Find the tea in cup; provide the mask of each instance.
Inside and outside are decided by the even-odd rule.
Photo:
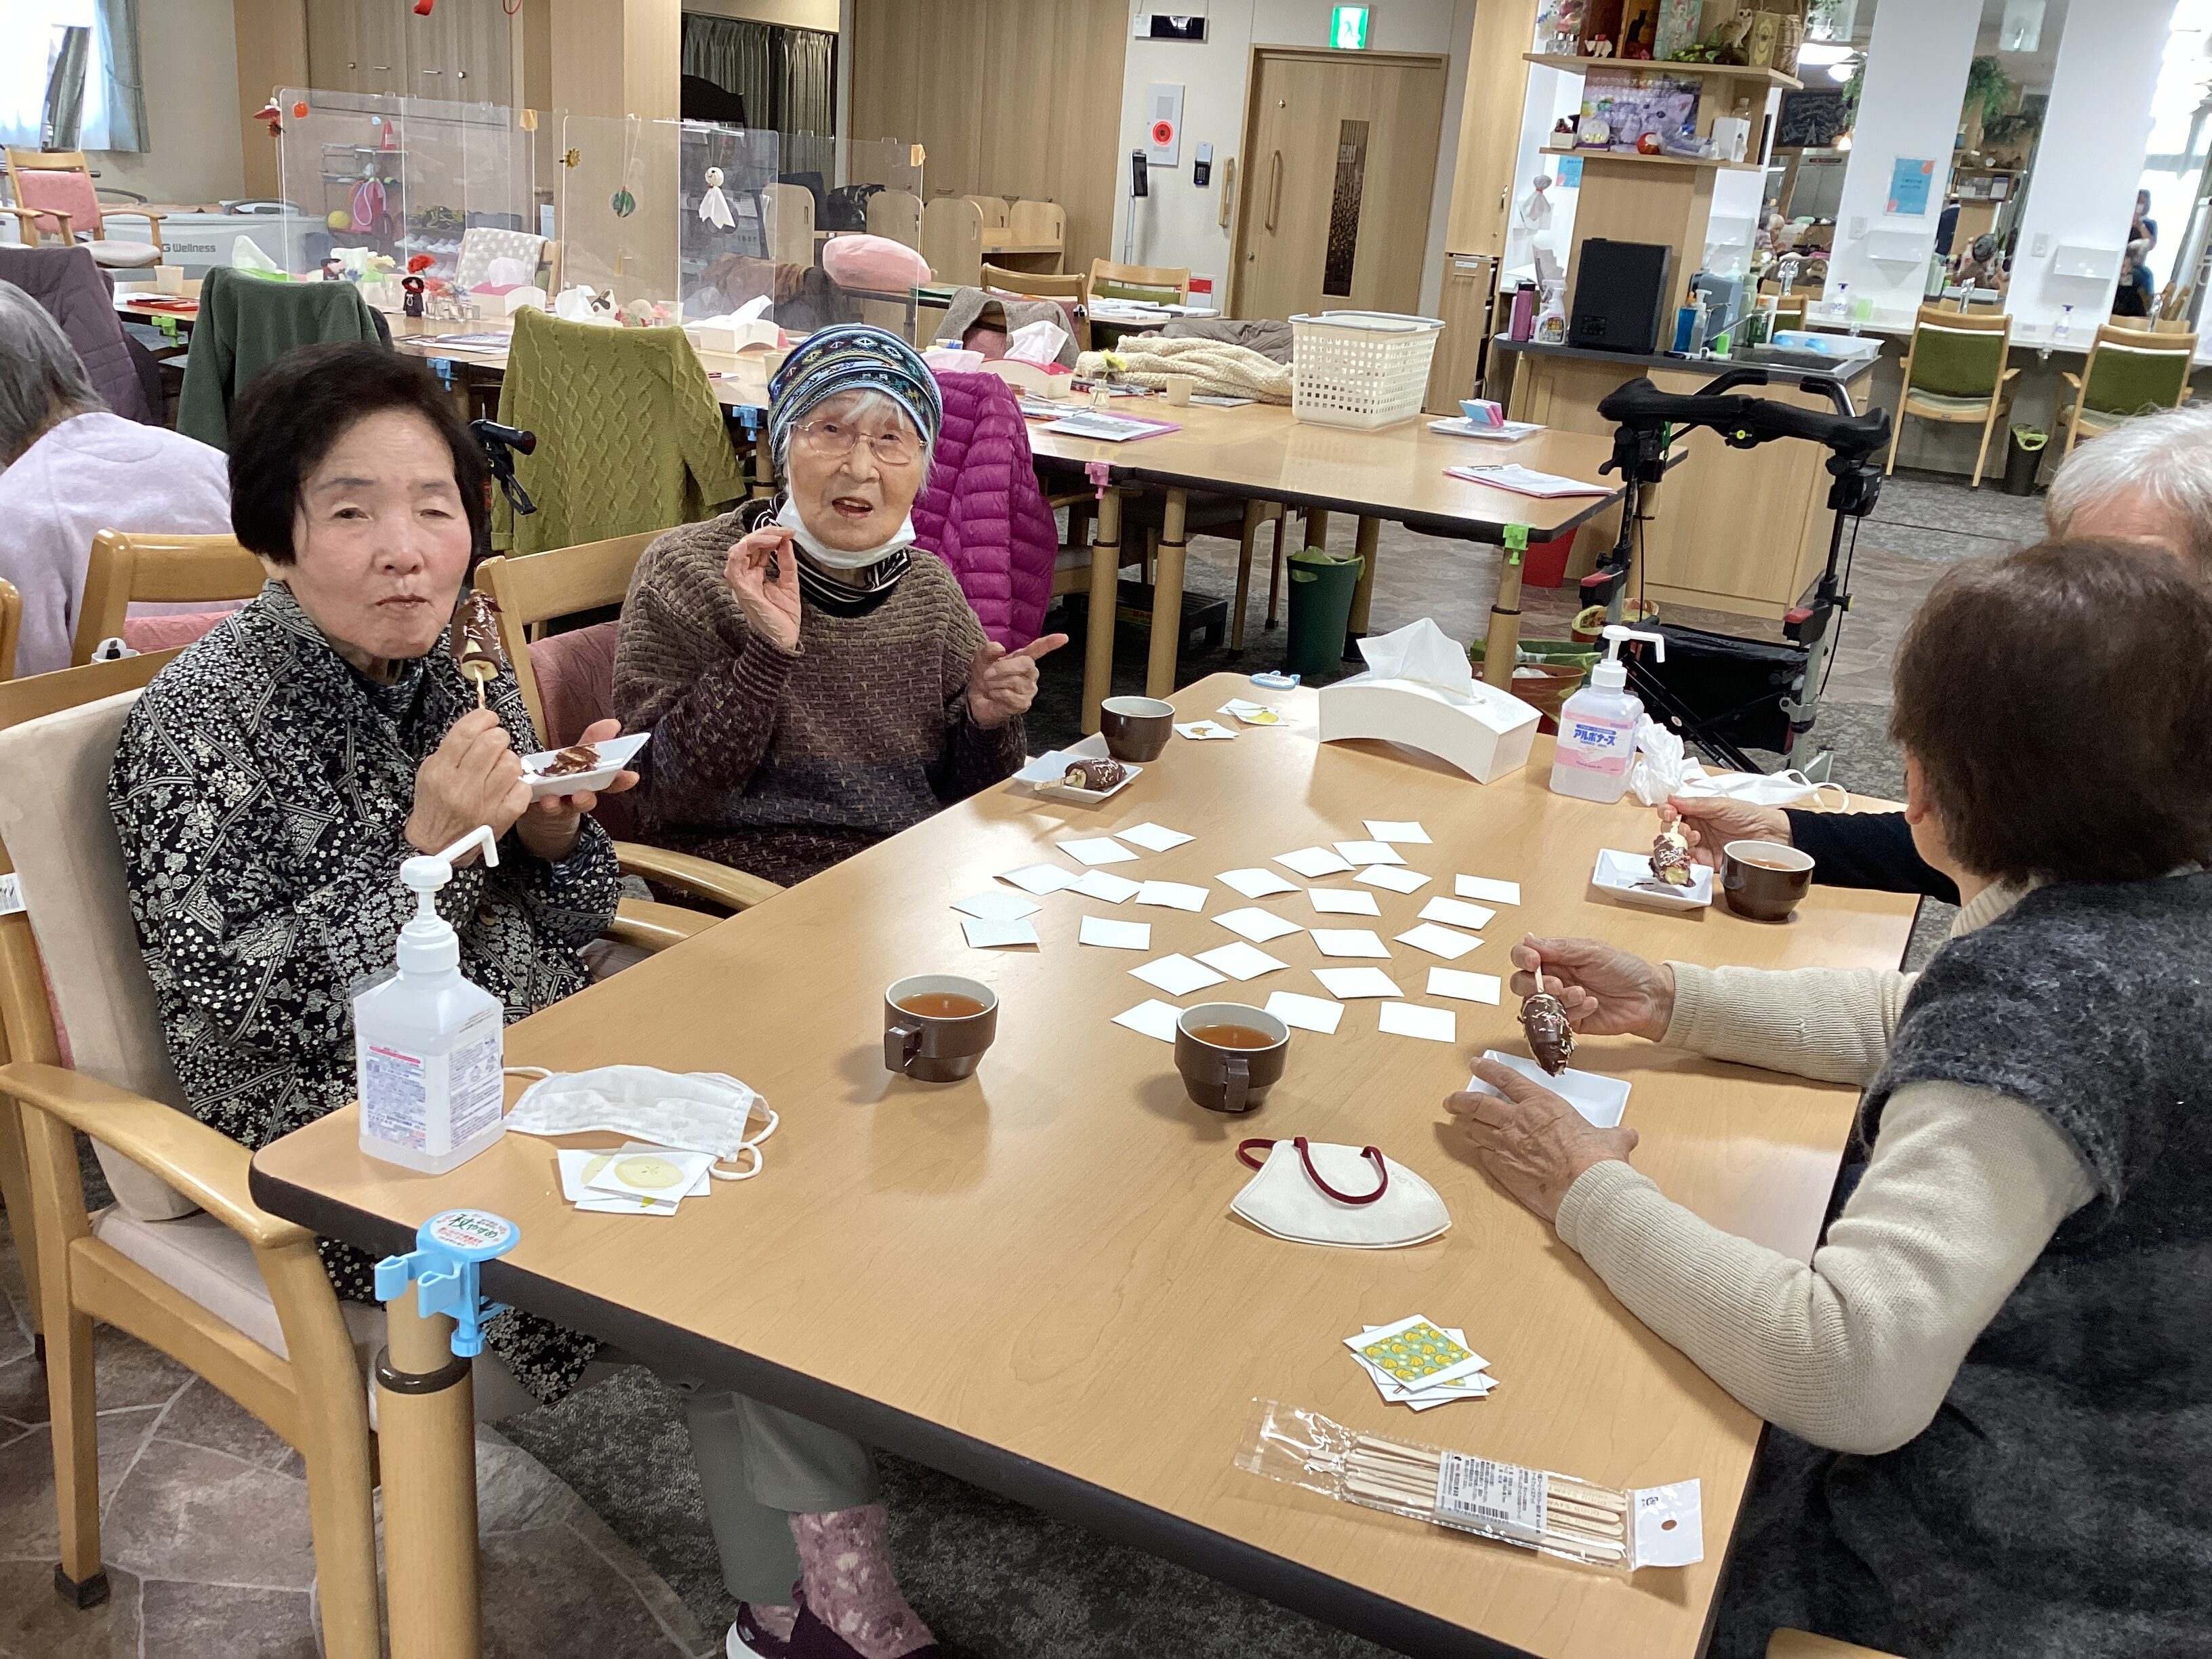
[[[1234,1114],[1257,1109],[1285,1071],[1290,1033],[1285,1023],[1259,1008],[1232,1003],[1207,1003],[1182,1011],[1176,1025],[1175,1060],[1191,1101],[1206,1109]]]
[[[1802,851],[1778,842],[1759,841],[1735,841],[1724,845],[1720,882],[1723,899],[1729,908],[1746,918],[1771,921],[1787,921],[1809,890],[1815,860]]]
[[[978,981],[949,975],[920,975],[896,981],[884,993],[884,1062],[886,1069],[923,1081],[956,1081],[970,1076],[995,1037],[998,1001],[995,993]]]
[[[1163,700],[1143,696],[1125,696],[1106,698],[1102,706],[1100,729],[1110,755],[1119,761],[1140,763],[1153,760],[1164,750],[1172,734],[1174,706]]]

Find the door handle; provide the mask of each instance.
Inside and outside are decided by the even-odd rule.
[[[1281,154],[1279,149],[1272,153],[1269,189],[1264,222],[1265,229],[1273,234],[1276,229],[1282,166]]]

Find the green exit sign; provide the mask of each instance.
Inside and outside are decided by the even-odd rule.
[[[1363,50],[1368,46],[1370,15],[1370,7],[1340,5],[1333,8],[1330,28],[1329,43],[1332,48],[1344,50]]]

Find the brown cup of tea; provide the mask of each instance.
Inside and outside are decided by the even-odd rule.
[[[1735,841],[1724,845],[1720,879],[1723,899],[1729,908],[1746,918],[1770,921],[1787,921],[1808,891],[1815,861],[1809,854],[1782,843],[1761,841]]]
[[[1172,733],[1174,710],[1172,705],[1163,700],[1142,696],[1125,696],[1107,698],[1102,705],[1101,727],[1109,754],[1118,761],[1143,763],[1152,760],[1163,752]]]
[[[926,1081],[949,1082],[970,1077],[995,1036],[999,1000],[989,987],[969,978],[946,975],[919,975],[896,981],[884,993],[884,1063],[887,1070]]]
[[[1285,1023],[1260,1009],[1236,1003],[1207,1003],[1183,1010],[1177,1018],[1174,1059],[1191,1101],[1206,1109],[1234,1114],[1257,1109],[1284,1072],[1290,1032]]]

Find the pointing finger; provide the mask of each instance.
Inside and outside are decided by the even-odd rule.
[[[1015,654],[1033,662],[1066,644],[1070,636],[1061,632],[1038,637]]]

